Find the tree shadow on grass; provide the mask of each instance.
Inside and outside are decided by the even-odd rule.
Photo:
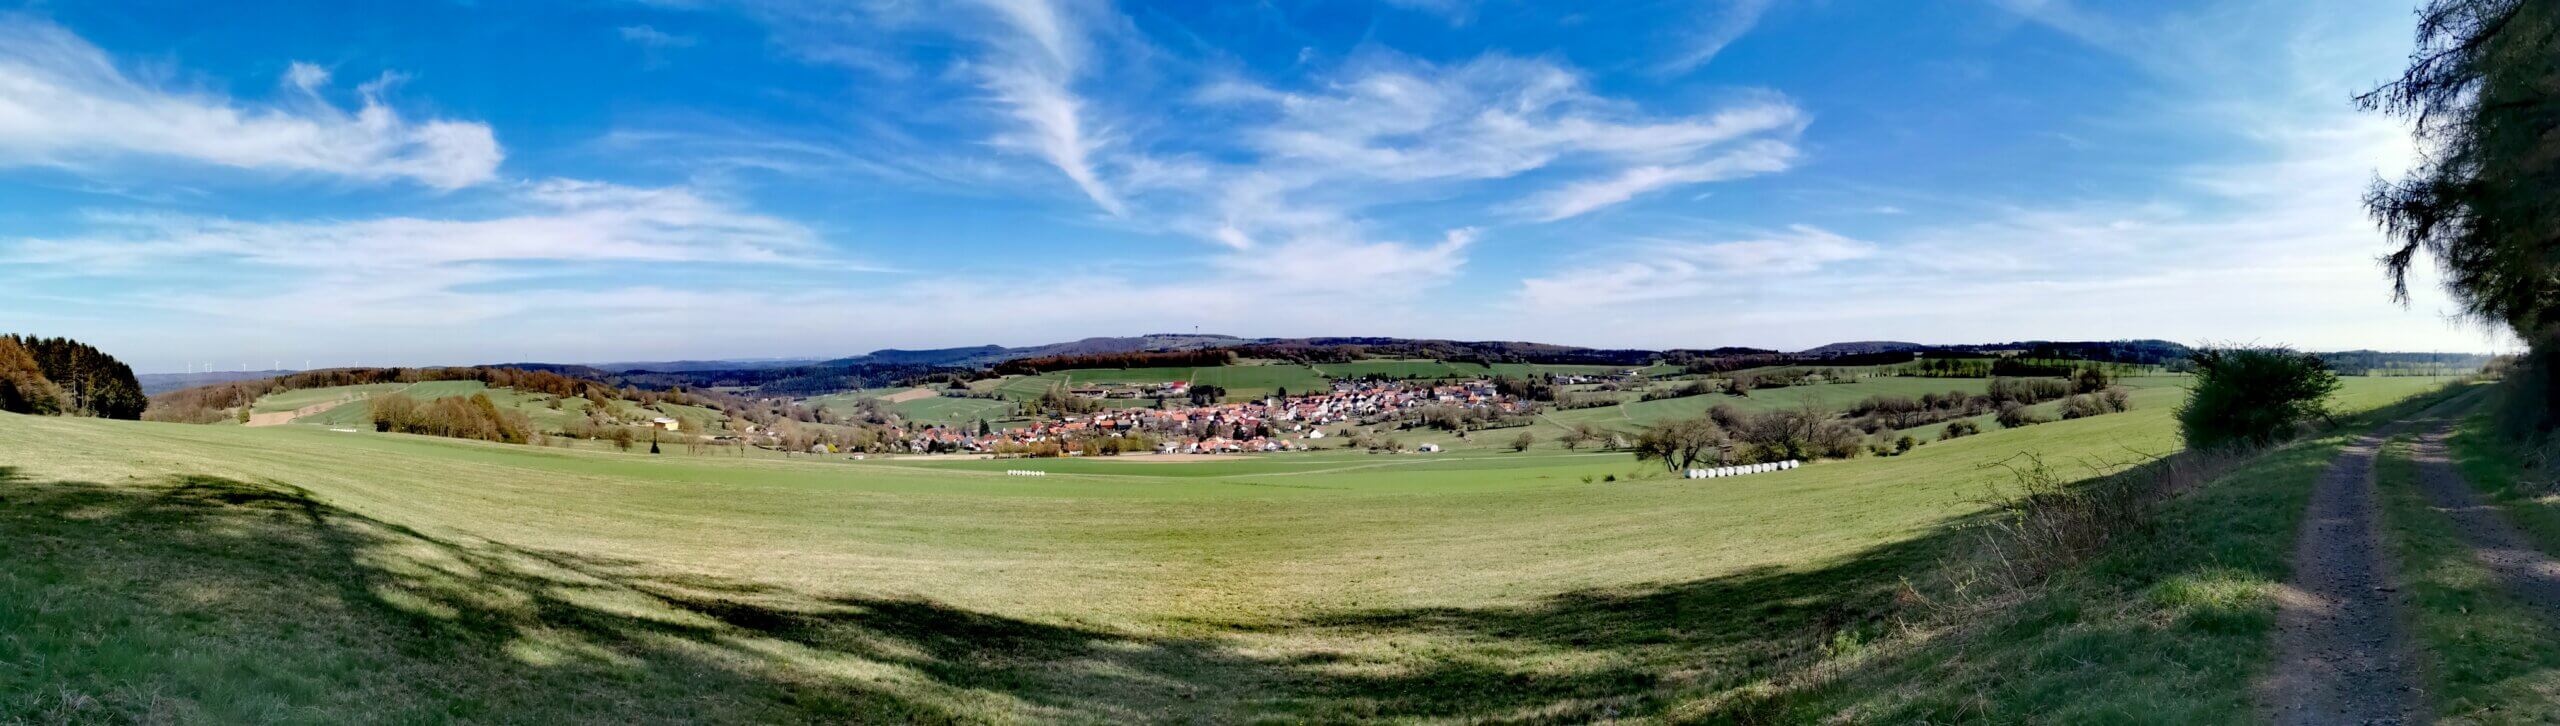
[[[1646,715],[1735,692],[1807,667],[1840,641],[1882,631],[1904,574],[1944,552],[1953,531],[1874,548],[1814,568],[1757,568],[1699,581],[1569,593],[1518,606],[1337,612],[1261,623],[1191,623],[1173,637],[1036,621],[910,599],[815,595],[764,584],[654,571],[642,559],[531,550],[427,534],[330,506],[292,485],[194,476],[119,484],[37,480],[0,470],[0,721],[425,722],[1188,722],[1414,720],[1569,722]],[[1756,718],[1746,709],[1713,718]]]

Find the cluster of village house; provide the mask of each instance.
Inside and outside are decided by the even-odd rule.
[[[1424,406],[1444,405],[1509,414],[1526,413],[1529,403],[1497,392],[1490,380],[1440,384],[1338,381],[1324,393],[1267,398],[1259,401],[1153,409],[1122,409],[1052,419],[1027,426],[981,433],[974,427],[928,426],[904,433],[909,451],[991,452],[1044,442],[1073,443],[1089,438],[1144,434],[1157,440],[1158,453],[1214,453],[1282,451],[1309,448],[1326,436],[1321,427],[1334,423],[1391,419]]]

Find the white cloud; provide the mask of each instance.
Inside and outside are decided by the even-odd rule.
[[[1490,211],[1522,212],[1539,221],[1554,221],[1627,201],[1647,191],[1785,170],[1796,153],[1791,141],[1806,123],[1804,113],[1774,94],[1748,94],[1720,110],[1689,116],[1644,115],[1629,103],[1593,94],[1578,72],[1550,61],[1493,55],[1450,66],[1424,64],[1388,54],[1372,54],[1303,90],[1287,91],[1234,80],[1211,84],[1197,95],[1202,104],[1243,116],[1232,127],[1245,145],[1248,160],[1209,172],[1211,219],[1183,224],[1223,242],[1298,235],[1357,236],[1363,210],[1466,193],[1471,183],[1541,174],[1534,183],[1558,185],[1529,199],[1496,203]]]
[[[1105,143],[1089,126],[1085,101],[1072,89],[1083,68],[1085,42],[1076,18],[1052,0],[980,0],[1008,31],[991,34],[988,39],[995,56],[980,69],[983,88],[1014,117],[1020,129],[998,139],[1002,144],[1032,153],[1054,165],[1103,210],[1114,216],[1126,215],[1128,209],[1096,169],[1094,157]]]
[[[1664,64],[1663,71],[1674,73],[1685,73],[1705,64],[1756,26],[1771,4],[1772,0],[1725,0],[1687,41],[1682,51]]]
[[[655,49],[690,47],[698,41],[693,36],[669,34],[649,25],[641,25],[623,26],[618,28],[618,34],[625,40],[644,47]]]
[[[1878,251],[1875,245],[1805,225],[1796,225],[1779,234],[1719,242],[1655,242],[1607,254],[1618,261],[1568,269],[1546,276],[1523,280],[1518,296],[1520,304],[1539,309],[1574,309],[1696,297],[1737,290],[1751,290],[1775,279],[1808,275],[1838,263],[1868,258]]]
[[[1437,15],[1447,20],[1453,25],[1464,25],[1472,21],[1478,0],[1385,0],[1386,4],[1398,8]]]
[[[56,25],[0,15],[0,166],[47,166],[81,168],[138,157],[180,159],[219,166],[328,174],[366,180],[403,178],[446,190],[490,181],[503,155],[487,124],[445,120],[409,121],[381,99],[391,77],[360,87],[361,105],[350,112],[320,99],[329,72],[309,64],[292,64],[283,80],[296,96],[273,105],[246,104],[213,94],[156,87],[126,76],[103,51]]]
[[[1525,201],[1523,207],[1541,221],[1557,221],[1623,203],[1656,190],[1787,170],[1792,164],[1797,152],[1790,144],[1764,140],[1748,144],[1705,161],[1674,166],[1645,166],[1626,169],[1614,177],[1581,181],[1543,193]]]
[[[1413,295],[1456,276],[1465,261],[1464,252],[1479,233],[1471,227],[1447,231],[1439,242],[1425,246],[1308,236],[1249,252],[1232,253],[1219,259],[1218,264],[1236,279],[1297,295],[1347,294],[1358,297]]]
[[[194,261],[244,262],[261,266],[399,271],[421,266],[520,261],[619,262],[799,263],[821,250],[812,232],[795,223],[739,210],[683,188],[635,188],[573,179],[524,184],[513,192],[518,213],[486,219],[432,219],[407,216],[348,221],[302,222],[254,222],[180,215],[93,214],[98,232],[75,238],[18,240],[0,260],[20,264],[56,264],[109,270],[131,263],[158,267]]]

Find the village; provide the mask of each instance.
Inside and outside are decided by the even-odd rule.
[[[1094,453],[1214,454],[1306,450],[1328,436],[1324,426],[1343,423],[1374,424],[1412,416],[1425,407],[1442,407],[1497,417],[1531,413],[1534,403],[1499,392],[1492,381],[1482,379],[1455,383],[1392,382],[1372,380],[1339,380],[1323,393],[1268,397],[1254,401],[1193,405],[1181,404],[1158,408],[1121,408],[1086,414],[1062,415],[1011,428],[930,425],[896,432],[907,451],[915,453],[960,453],[1076,456]],[[1187,382],[1172,382],[1144,392],[1174,400],[1188,392]]]

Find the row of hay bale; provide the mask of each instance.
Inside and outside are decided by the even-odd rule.
[[[1036,477],[1041,476],[1045,476],[1046,471],[1028,470],[1006,470],[1007,476],[1031,476]]]
[[[1686,479],[1708,479],[1780,471],[1798,468],[1802,462],[1795,460],[1721,467],[1688,469],[1685,474]]]

